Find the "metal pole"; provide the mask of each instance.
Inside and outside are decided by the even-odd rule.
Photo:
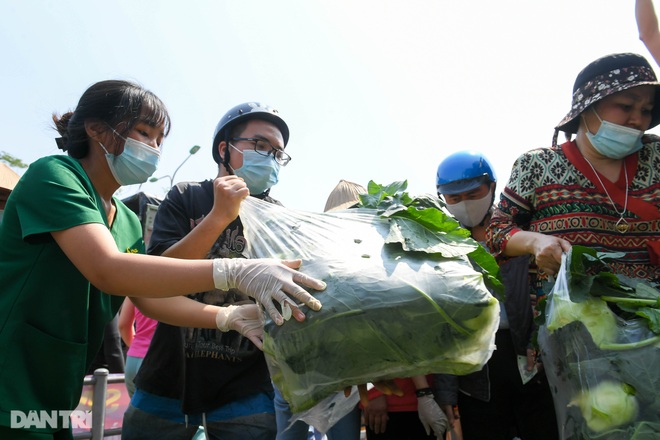
[[[106,368],[99,368],[94,371],[94,383],[92,409],[92,428],[91,432],[93,440],[103,439],[104,435],[104,429],[106,405],[108,376],[109,372]]]

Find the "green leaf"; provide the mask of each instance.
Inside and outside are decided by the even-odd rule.
[[[480,246],[477,242],[470,238],[453,235],[451,236],[442,232],[438,232],[428,228],[423,224],[418,223],[405,218],[393,218],[390,224],[390,233],[386,239],[386,243],[400,243],[405,251],[420,251],[428,253],[438,253],[447,258],[452,258],[467,255],[474,251]]]
[[[585,267],[597,260],[596,251],[590,248],[579,246],[573,246],[569,254],[569,270],[567,275],[568,283],[570,287],[569,292],[571,299],[575,302],[585,300],[588,296],[593,284],[593,277],[587,275]]]
[[[490,253],[486,249],[479,245],[473,252],[468,255],[471,261],[477,265],[475,269],[481,272],[484,277],[484,281],[487,287],[493,291],[498,297],[500,301],[504,301],[504,286],[500,278],[500,269],[498,263]]]
[[[412,201],[411,197],[404,191],[407,187],[407,181],[401,181],[392,183],[386,186],[380,185],[370,180],[367,188],[368,194],[360,196],[361,206],[374,209],[387,209],[395,212],[400,209],[406,209],[406,206],[410,205]]]
[[[655,299],[660,298],[660,291],[648,284],[647,280],[629,278],[611,273],[606,263],[607,261],[621,258],[624,253],[598,253],[594,250],[580,245],[573,246],[569,255],[570,263],[569,283],[571,298],[576,299],[584,299],[588,295]]]
[[[642,307],[636,311],[636,314],[641,317],[645,318],[648,322],[649,327],[656,335],[660,335],[660,310],[653,308],[646,307]]]
[[[642,283],[637,283],[635,287],[636,296],[640,298],[656,300],[656,301],[660,302],[660,291],[646,284]]]
[[[402,244],[404,250],[438,253],[446,257],[458,256],[468,254],[475,267],[483,276],[487,287],[493,290],[503,300],[504,290],[499,274],[499,267],[493,256],[471,238],[470,232],[464,228],[452,217],[442,211],[444,204],[439,198],[428,195],[419,196],[412,198],[405,192],[407,181],[399,182],[383,185],[370,181],[368,185],[368,194],[360,196],[362,207],[378,209],[381,216],[394,220],[387,242]],[[414,221],[417,225],[404,224],[396,220],[404,218]]]

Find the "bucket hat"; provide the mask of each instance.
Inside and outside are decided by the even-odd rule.
[[[624,90],[643,85],[651,85],[656,87],[656,95],[650,128],[660,124],[660,84],[651,66],[643,56],[632,53],[618,53],[604,56],[590,63],[578,74],[573,87],[571,110],[559,123],[555,128],[555,142],[558,130],[567,133],[577,133],[579,125],[579,115],[590,106],[608,96]]]

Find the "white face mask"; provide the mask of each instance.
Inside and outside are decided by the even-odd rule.
[[[465,200],[455,204],[447,204],[446,206],[448,211],[464,226],[469,227],[473,227],[479,224],[487,214],[492,204],[492,197],[493,193],[492,187],[486,196],[480,199],[474,200]]]

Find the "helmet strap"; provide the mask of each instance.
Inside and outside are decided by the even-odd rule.
[[[224,141],[226,145],[224,157],[222,161],[222,164],[229,175],[234,175],[234,172],[229,165],[230,159],[229,137],[227,136],[226,136]]]
[[[269,196],[269,195],[271,188],[266,189],[263,193],[256,195],[255,196],[256,198],[263,199]]]

